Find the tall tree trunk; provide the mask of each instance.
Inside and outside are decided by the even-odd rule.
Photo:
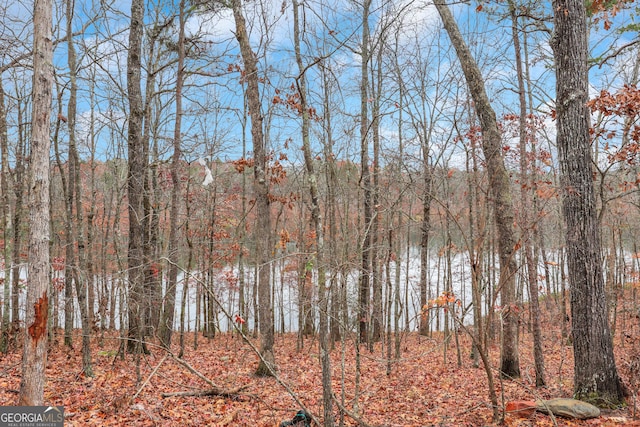
[[[206,279],[205,283],[206,289],[202,296],[204,319],[204,336],[210,339],[215,338],[215,327],[213,315],[214,305],[211,295],[215,290],[213,286],[213,281],[215,264],[213,256],[215,248],[215,231],[217,224],[217,184],[217,169],[214,169],[214,187],[209,196],[212,198],[208,201],[208,205],[211,206],[211,210],[208,229],[209,229],[208,238],[208,252],[206,274]]]
[[[160,25],[155,24],[147,33],[147,49],[148,61],[145,84],[143,107],[143,124],[141,132],[142,156],[146,168],[140,175],[144,177],[143,190],[141,200],[143,214],[141,222],[143,249],[143,283],[141,300],[143,304],[140,310],[144,325],[142,336],[152,335],[156,333],[159,326],[162,309],[162,269],[159,261],[160,207],[160,190],[157,180],[160,157],[158,145],[158,138],[152,138],[152,134],[159,129],[160,114],[153,115],[153,109],[154,105],[158,58],[162,53],[162,49],[157,49],[158,40],[164,28],[164,24]],[[148,164],[150,157],[153,163]]]
[[[502,307],[503,335],[501,357],[501,374],[508,378],[516,378],[520,376],[518,348],[518,322],[515,304],[515,274],[517,270],[515,257],[516,245],[514,226],[514,214],[509,175],[504,164],[501,135],[497,125],[496,115],[487,96],[481,72],[462,36],[448,6],[437,1],[435,4],[447,32],[456,51],[475,105],[476,112],[482,129],[482,147],[487,166],[490,188],[492,193],[495,222],[497,228],[500,265],[499,287]]]
[[[22,244],[22,230],[24,218],[23,199],[27,198],[25,189],[26,185],[25,173],[27,160],[26,159],[26,139],[24,122],[24,106],[21,101],[18,105],[17,120],[19,124],[18,135],[18,145],[15,152],[14,184],[15,202],[13,217],[13,243],[11,285],[11,307],[12,313],[11,317],[12,327],[15,331],[19,330],[20,319],[19,314],[19,299],[21,283],[20,279]]]
[[[316,237],[315,241],[316,251],[315,257],[318,276],[319,324],[320,355],[322,370],[322,377],[324,420],[324,427],[330,427],[334,424],[332,404],[333,395],[332,391],[331,366],[329,342],[328,303],[328,295],[326,287],[326,270],[324,254],[324,232],[320,207],[318,184],[318,180],[313,161],[310,138],[310,110],[307,99],[306,77],[305,73],[308,68],[303,64],[300,45],[301,40],[298,0],[293,0],[294,22],[294,39],[295,53],[299,74],[296,80],[302,113],[302,132],[303,152],[311,202],[311,224]]]
[[[379,206],[380,192],[380,107],[382,92],[383,79],[382,70],[382,56],[384,49],[382,40],[380,40],[376,58],[377,67],[371,67],[372,77],[372,124],[371,122],[373,148],[372,183],[372,205],[374,210],[371,222],[371,249],[372,299],[372,314],[371,349],[373,349],[372,344],[381,340],[384,326],[383,313],[382,288],[383,287],[379,248],[383,246],[382,237],[380,233],[380,210]]]
[[[247,200],[247,175],[245,171],[241,171],[242,175],[241,180],[242,184],[241,205],[241,218],[238,227],[239,231],[238,236],[239,243],[238,264],[238,289],[239,293],[238,310],[239,315],[244,321],[239,326],[243,334],[248,334],[248,320],[247,293],[245,267],[245,248],[246,226]],[[247,115],[245,113],[241,119],[242,129],[242,158],[246,158],[246,133]],[[243,104],[244,109],[246,112],[246,98]]]
[[[259,80],[256,55],[251,48],[242,9],[241,0],[231,0],[236,27],[236,37],[239,43],[242,56],[247,87],[247,95],[249,111],[251,118],[251,130],[254,158],[254,176],[253,185],[256,200],[255,204],[257,221],[255,229],[256,253],[256,261],[258,272],[258,281],[259,319],[261,339],[261,358],[256,375],[273,375],[276,367],[273,351],[274,337],[273,312],[270,295],[271,277],[270,265],[271,247],[271,222],[270,205],[267,172],[267,161],[259,87]]]
[[[509,6],[512,23],[512,34],[514,46],[517,75],[520,112],[519,123],[520,176],[520,192],[522,204],[520,219],[521,235],[521,241],[524,248],[529,294],[530,299],[529,303],[532,321],[534,360],[537,387],[545,386],[544,359],[542,348],[542,336],[540,320],[540,311],[538,293],[538,280],[537,267],[534,256],[534,225],[530,218],[529,212],[534,206],[531,193],[532,186],[529,178],[528,151],[527,108],[522,58],[515,5],[510,1]]]
[[[337,236],[336,201],[335,192],[337,181],[335,159],[333,152],[332,115],[330,105],[330,92],[329,71],[323,66],[321,71],[322,75],[323,91],[323,115],[325,134],[324,148],[325,162],[326,186],[327,186],[326,205],[329,238],[326,244],[326,248],[330,254],[336,254],[327,260],[331,272],[330,279],[330,294],[331,304],[330,308],[331,312],[330,321],[330,341],[332,345],[341,338],[340,319],[340,306],[341,302],[338,284],[339,259],[337,255]]]
[[[174,321],[179,256],[178,223],[180,187],[180,182],[181,138],[182,104],[182,91],[184,79],[185,41],[185,7],[184,0],[181,0],[179,6],[179,31],[177,48],[178,52],[178,60],[176,78],[175,98],[176,106],[176,115],[174,127],[173,150],[171,169],[171,177],[172,181],[168,252],[169,268],[167,282],[167,289],[164,301],[164,305],[158,335],[160,340],[165,346],[170,347]],[[185,277],[183,287],[187,286]]]
[[[29,181],[30,185],[29,248],[28,278],[23,355],[22,362],[22,376],[18,402],[19,406],[40,406],[44,404],[45,369],[47,360],[48,288],[50,283],[50,264],[49,253],[50,231],[50,201],[49,184],[50,164],[49,160],[50,142],[50,116],[52,97],[53,66],[52,31],[52,4],[50,0],[36,0],[34,5],[33,82],[32,129]]]
[[[53,134],[53,141],[55,157],[62,189],[65,209],[64,224],[64,295],[64,344],[66,347],[73,348],[73,333],[75,320],[74,285],[74,271],[77,266],[75,262],[75,238],[73,235],[74,230],[73,223],[74,219],[73,210],[73,191],[70,186],[75,186],[73,182],[75,178],[75,174],[73,174],[73,161],[70,154],[67,164],[67,175],[65,175],[65,170],[59,147],[59,137],[61,124],[63,123],[60,118],[63,114],[63,90],[60,83],[56,83],[57,95],[56,100],[58,117]],[[70,101],[73,101],[73,96],[70,96]]]
[[[422,165],[423,190],[422,193],[422,220],[420,226],[420,305],[422,312],[420,317],[419,330],[420,335],[426,336],[429,334],[430,316],[429,310],[425,309],[427,305],[429,280],[428,281],[429,265],[429,239],[431,227],[430,214],[432,195],[432,189],[433,175],[429,157],[429,148],[426,136],[421,147],[423,160]]]
[[[482,310],[482,285],[481,276],[483,253],[481,244],[484,240],[479,225],[481,221],[478,217],[481,215],[478,193],[478,188],[479,184],[477,180],[478,175],[475,148],[475,142],[471,140],[471,147],[466,152],[466,169],[468,193],[469,225],[469,245],[468,250],[470,263],[471,287],[472,297],[475,340],[472,351],[472,355],[475,366],[479,365],[479,351],[484,351],[484,332]]]
[[[369,44],[370,35],[369,22],[371,0],[364,0],[363,4],[361,52],[360,113],[360,153],[361,169],[360,186],[363,192],[363,233],[361,245],[361,268],[359,282],[358,312],[359,342],[368,342],[368,328],[370,321],[370,290],[371,268],[371,230],[373,214],[371,180],[369,168],[369,142],[368,83]]]
[[[11,182],[11,175],[9,163],[9,159],[7,127],[7,121],[4,97],[4,87],[2,81],[2,77],[0,72],[0,146],[1,168],[0,185],[2,218],[0,223],[3,231],[2,237],[4,241],[4,245],[2,257],[4,264],[4,276],[2,297],[3,301],[2,308],[2,325],[0,329],[0,352],[6,353],[8,349],[10,323],[11,301],[11,279],[10,281],[12,260],[11,253],[11,227],[12,229],[10,192]]]
[[[185,233],[188,250],[188,257],[186,267],[186,274],[183,282],[180,313],[179,357],[182,358],[184,354],[185,344],[184,336],[185,328],[185,315],[188,297],[189,287],[191,277],[194,249],[193,240],[191,236],[190,223],[189,219],[191,214],[191,200],[189,196],[191,179],[187,179],[186,190],[187,196],[185,202],[185,213],[186,217],[185,226]],[[197,342],[195,340],[198,335],[198,329],[196,328],[194,334],[194,349],[197,349]],[[199,307],[199,302],[197,302],[195,306]],[[196,319],[199,313],[196,310]]]
[[[81,318],[82,336],[82,353],[83,371],[87,377],[93,377],[90,342],[92,329],[90,321],[89,309],[94,309],[87,306],[88,285],[93,282],[93,277],[87,277],[86,264],[86,254],[83,229],[83,210],[81,196],[80,164],[75,135],[77,98],[77,83],[76,74],[77,62],[72,27],[74,12],[74,0],[66,0],[68,62],[70,79],[70,88],[67,114],[69,137],[69,195],[71,196],[69,209],[71,214],[69,219],[71,232],[69,236],[72,240],[70,243],[72,260],[68,258],[67,262],[75,266],[73,273]],[[77,255],[72,252],[77,244]],[[75,202],[75,212],[72,210]]]
[[[131,22],[129,32],[129,46],[127,62],[127,86],[129,107],[128,128],[128,166],[127,185],[129,221],[128,266],[128,335],[127,348],[129,352],[140,352],[143,347],[143,340],[145,324],[144,307],[144,248],[145,238],[144,217],[145,213],[144,206],[145,176],[147,168],[147,162],[142,135],[143,115],[144,117],[141,87],[141,74],[142,66],[141,62],[144,10],[144,0],[132,0],[131,11]]]
[[[566,242],[571,306],[574,355],[574,397],[600,405],[608,406],[621,404],[626,391],[617,371],[608,319],[608,315],[601,260],[600,226],[597,220],[592,172],[592,160],[590,148],[588,96],[588,51],[585,3],[580,0],[553,0],[555,32],[551,44],[554,54],[556,69],[556,89],[557,145],[559,153],[564,220],[566,224]]]
[[[86,274],[89,279],[88,284],[87,295],[89,311],[89,322],[91,326],[97,323],[94,309],[96,300],[96,288],[99,283],[95,280],[96,274],[94,238],[95,230],[95,225],[94,221],[96,214],[96,170],[97,166],[96,159],[95,103],[95,98],[94,87],[92,86],[90,92],[90,103],[91,107],[90,114],[89,134],[90,142],[90,168],[91,166],[89,189],[90,199],[87,217],[86,262]],[[106,318],[103,313],[100,317],[100,331],[104,333]],[[97,305],[99,311],[103,306],[101,298]]]

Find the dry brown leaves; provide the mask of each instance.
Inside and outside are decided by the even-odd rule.
[[[161,393],[209,389],[209,385],[171,358],[166,358],[156,372],[151,374],[166,355],[160,348],[154,348],[151,355],[142,357],[140,366],[141,382],[137,382],[134,358],[129,354],[124,361],[114,356],[119,343],[114,335],[100,348],[94,343],[94,378],[87,378],[81,372],[80,339],[76,336],[76,350],[68,350],[59,344],[50,346],[45,397],[46,404],[64,405],[67,426],[274,426],[290,418],[299,410],[292,398],[273,378],[257,378],[253,374],[258,358],[238,336],[220,335],[209,341],[201,337],[198,349],[193,349],[193,334],[189,334],[184,359],[219,387],[230,390],[246,385],[245,396],[223,398],[218,396],[162,398]],[[472,426],[491,425],[491,414],[484,369],[472,367],[469,340],[463,334],[459,336],[462,366],[458,366],[455,339],[450,339],[445,360],[442,336],[426,338],[413,333],[403,335],[400,358],[394,362],[391,375],[386,375],[386,351],[379,342],[372,353],[363,348],[361,354],[362,375],[357,405],[360,418],[373,426]],[[545,322],[544,350],[547,373],[547,388],[535,389],[531,336],[527,331],[526,311],[523,315],[520,346],[522,378],[518,381],[497,382],[498,394],[502,404],[508,401],[571,396],[573,360],[571,347],[562,342],[554,315]],[[296,336],[289,334],[276,337],[276,357],[280,378],[288,383],[308,409],[318,416],[322,413],[321,376],[317,340],[307,339],[302,351],[296,351]],[[344,383],[344,406],[354,411],[355,395],[355,354],[353,342],[346,340],[343,348],[339,341],[332,353],[333,390],[338,399],[342,399]],[[16,405],[21,371],[19,350],[0,357],[0,405]],[[559,426],[632,425],[632,407],[614,412],[606,412],[599,419],[587,421],[556,419]],[[553,426],[552,419],[537,412],[527,419],[510,415],[504,420],[507,426]],[[633,355],[634,343],[616,345],[619,366],[625,366]],[[619,337],[638,337],[637,321],[630,317],[628,322],[619,324]],[[498,349],[495,345],[491,356],[495,364],[498,359]],[[355,421],[345,415],[345,425],[358,425]]]

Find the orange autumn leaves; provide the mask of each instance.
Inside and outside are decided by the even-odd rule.
[[[462,304],[460,299],[457,298],[453,292],[449,291],[443,292],[437,297],[428,301],[428,303],[423,306],[421,312],[421,316],[424,320],[428,311],[433,308],[443,308],[446,312],[452,307],[461,307]]]

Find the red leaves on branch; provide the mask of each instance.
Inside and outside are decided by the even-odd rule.
[[[587,104],[592,112],[599,112],[606,116],[611,116],[613,115],[622,117],[635,118],[640,114],[640,89],[630,85],[625,85],[622,89],[615,93],[611,93],[605,90],[601,91],[599,96],[591,100]]]
[[[52,262],[52,267],[54,271],[60,271],[64,270],[65,266],[65,258],[63,257],[53,257]]]
[[[160,268],[158,264],[156,263],[151,263],[150,268],[149,266],[150,272],[151,274],[154,279],[157,279],[159,276]]]
[[[319,121],[322,117],[318,116],[316,109],[312,107],[307,107],[305,112],[300,99],[300,94],[295,90],[295,86],[293,84],[291,87],[292,92],[287,94],[283,94],[283,96],[280,96],[281,92],[278,90],[276,90],[276,95],[272,99],[272,103],[275,105],[283,105],[287,109],[292,111],[301,116],[306,112],[311,120]]]
[[[282,249],[286,248],[287,244],[291,241],[291,237],[289,231],[285,229],[282,229],[279,234],[280,238],[278,246]]]
[[[434,299],[430,300],[428,304],[431,307],[444,307],[450,304],[455,303],[460,304],[460,300],[456,297],[454,293],[450,291],[446,291]]]
[[[593,139],[600,138],[605,139],[605,149],[608,153],[610,162],[625,162],[629,164],[637,163],[637,156],[640,151],[640,126],[637,122],[640,118],[640,91],[636,86],[626,85],[617,92],[601,91],[599,96],[589,101],[587,105],[592,112],[596,112],[609,119],[600,123],[589,131]],[[618,147],[607,141],[617,139],[620,130],[628,136],[627,143],[623,137],[622,144]]]
[[[286,178],[287,174],[286,170],[280,162],[275,160],[269,169],[269,178],[271,183],[276,184],[281,183]]]
[[[593,16],[593,22],[596,24],[602,21],[603,23],[603,28],[608,31],[611,27],[612,23],[611,19],[617,15],[620,11],[629,5],[633,5],[633,0],[621,0],[617,1],[603,0],[592,0],[585,3],[587,7],[587,11],[589,15]]]
[[[254,159],[250,158],[244,158],[244,157],[237,160],[230,162],[233,164],[235,168],[238,173],[243,173],[246,167],[250,168],[254,166]]]

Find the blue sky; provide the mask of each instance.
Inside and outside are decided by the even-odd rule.
[[[456,149],[450,142],[452,121],[463,119],[466,87],[434,7],[425,2],[400,0],[396,1],[374,1],[370,20],[372,39],[377,40],[385,26],[388,46],[382,58],[385,79],[383,83],[381,133],[384,152],[393,157],[399,144],[399,107],[398,74],[393,71],[395,64],[399,65],[405,89],[402,130],[407,157],[420,159],[414,118],[432,123],[434,158],[444,149],[450,150],[445,157],[455,164]],[[234,159],[240,156],[244,115],[242,89],[234,64],[241,64],[233,31],[234,25],[230,9],[220,9],[214,12],[191,14],[187,27],[189,37],[196,38],[202,54],[189,60],[187,66],[190,73],[185,91],[183,134],[186,160],[193,161],[202,156]],[[83,154],[86,159],[91,103],[98,142],[98,157],[105,158],[126,155],[126,150],[115,150],[126,141],[126,55],[129,2],[116,1],[75,41],[81,64],[78,120],[85,143]],[[359,140],[358,126],[359,100],[361,11],[359,2],[346,0],[302,1],[304,26],[303,54],[307,63],[319,56],[326,56],[324,63],[331,71],[329,82],[332,86],[331,110],[336,151],[339,157],[357,159]],[[301,161],[299,137],[300,120],[290,111],[271,102],[277,91],[287,93],[298,70],[293,58],[292,7],[289,1],[260,0],[246,3],[245,11],[254,49],[258,55],[265,80],[262,86],[265,116],[270,124],[269,141],[274,152],[286,152],[292,164]],[[510,22],[496,17],[505,11],[486,3],[482,12],[477,12],[475,3],[453,6],[460,27],[483,70],[489,93],[499,114],[517,111]],[[535,85],[534,108],[543,111],[553,106],[554,82],[547,32],[535,31],[528,36],[530,73]],[[157,75],[158,89],[163,92],[154,108],[160,126],[153,138],[158,142],[162,156],[168,156],[168,140],[173,134],[173,100],[171,90],[175,82],[175,65],[170,65]],[[592,92],[620,84],[633,59],[632,53],[591,70]],[[590,38],[594,55],[601,55],[638,37],[637,33],[618,34],[614,31],[605,31],[601,25],[592,27]],[[5,15],[4,35],[30,39],[28,4],[12,3]],[[321,116],[323,82],[319,65],[307,72],[311,103]],[[166,19],[177,10],[174,2],[148,2],[146,23]],[[96,15],[99,3],[77,1],[74,28],[79,31],[89,18]],[[28,71],[2,74],[7,90],[29,83]],[[66,43],[56,47],[55,62],[61,84],[66,82]],[[316,152],[321,153],[320,139],[324,133],[321,123],[315,123],[312,132]],[[59,5],[56,36],[63,37],[65,29],[64,9]],[[635,18],[629,9],[616,17],[616,22],[632,22]],[[163,34],[167,40],[176,39],[176,27],[171,27]],[[163,67],[176,58],[170,53],[158,59]],[[92,96],[87,80],[95,77],[97,81]],[[16,52],[5,50],[3,64]],[[553,123],[549,121],[549,135],[553,136]],[[396,62],[392,49],[398,49]]]

